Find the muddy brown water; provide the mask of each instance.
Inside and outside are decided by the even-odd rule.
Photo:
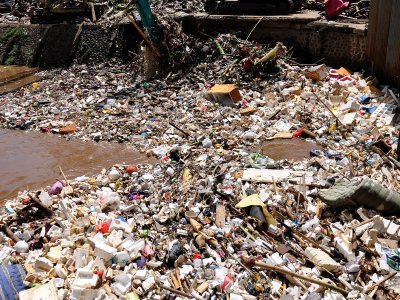
[[[293,138],[291,139],[276,139],[264,142],[261,147],[261,153],[275,160],[285,159],[297,161],[301,161],[305,158],[310,158],[310,150],[314,148],[315,149],[321,149],[316,143],[307,141],[303,139],[299,138]]]
[[[30,68],[23,66],[6,66],[0,65],[0,93],[8,92],[22,87],[33,82],[40,80],[39,76],[32,75],[38,71],[38,68]]]
[[[98,174],[102,168],[108,168],[117,163],[137,164],[141,163],[150,162],[145,155],[140,153],[132,147],[125,145],[118,144],[86,142],[79,140],[68,140],[52,134],[45,134],[37,132],[30,132],[0,129],[0,203],[17,195],[19,191],[27,189],[38,189],[54,183],[57,178],[61,179],[58,167],[61,166],[68,179],[72,179],[78,176],[84,175],[88,176]]]

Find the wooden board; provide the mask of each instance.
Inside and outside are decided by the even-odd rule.
[[[367,48],[367,55],[371,58],[375,57],[374,56],[374,49],[376,34],[379,22],[378,17],[379,8],[381,0],[376,0],[371,2],[370,7],[370,11],[368,27]]]
[[[379,23],[378,24],[374,45],[374,52],[373,63],[374,71],[377,76],[383,77],[385,76],[386,56],[391,16],[392,0],[381,0],[380,2],[378,16]]]
[[[29,75],[29,73],[30,72],[26,73],[19,73],[20,77],[12,77],[15,79],[11,80],[5,80],[0,83],[0,93],[5,93],[20,88],[36,81],[40,81],[40,77],[39,77],[35,75]],[[1,69],[0,71],[0,77],[1,75]]]
[[[385,75],[390,77],[399,87],[400,85],[400,0],[393,0],[392,3],[390,25],[388,39],[385,69]]]

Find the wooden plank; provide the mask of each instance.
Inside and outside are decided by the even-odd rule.
[[[376,36],[378,25],[379,22],[378,17],[380,2],[385,1],[383,0],[372,0],[370,4],[370,10],[368,26],[367,47],[367,54],[372,60],[374,57],[374,47]]]
[[[391,16],[392,0],[382,0],[379,6],[378,19],[379,20],[378,25],[374,47],[373,64],[374,68],[374,73],[379,77],[384,77],[384,72],[386,64],[386,58],[388,39],[390,23]]]
[[[400,0],[394,0],[392,4],[391,12],[392,12],[390,20],[390,26],[388,39],[386,59],[385,72],[385,76],[399,86],[400,86]]]
[[[20,79],[27,76],[32,75],[37,72],[38,72],[39,68],[30,68],[23,66],[0,66],[0,84],[6,83],[11,81]]]

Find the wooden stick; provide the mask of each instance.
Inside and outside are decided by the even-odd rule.
[[[6,225],[2,225],[1,227],[0,225],[0,229],[10,238],[15,242],[17,243],[17,242],[21,240],[12,232],[12,230]]]
[[[69,185],[69,183],[60,165],[59,168],[61,174],[67,185],[68,187]]]
[[[256,261],[253,257],[242,257],[242,261],[246,264],[253,267],[258,267],[275,271],[285,275],[289,275],[309,282],[314,283],[319,285],[336,291],[346,296],[347,296],[349,292],[335,285],[330,284],[321,280],[299,274],[280,267]]]
[[[90,3],[89,4],[91,10],[92,20],[94,22],[96,22],[97,18],[96,20],[96,16],[93,2],[92,2]]]
[[[246,39],[247,42],[248,40],[252,34],[259,24],[264,18],[265,17],[261,17],[250,32]]]
[[[278,191],[275,179],[273,176],[272,178],[274,189],[275,196],[276,195],[280,194],[278,192]]]
[[[177,282],[178,282],[179,288],[182,292],[183,290],[183,288],[182,283],[180,277],[180,273],[178,268],[175,269],[175,270]]]
[[[368,294],[368,295],[372,300],[374,296],[379,287],[377,286],[376,285],[372,292]]]
[[[182,133],[188,137],[192,137],[190,134],[176,126],[174,123],[170,122],[169,121],[169,125],[170,125]]]
[[[175,294],[192,299],[198,299],[196,298],[192,295],[170,287],[160,284],[158,284],[158,288],[159,287],[163,289],[167,290]]]
[[[147,44],[154,50],[158,57],[161,57],[161,55],[160,53],[151,41],[141,29],[136,23],[134,19],[129,15],[127,15],[127,17],[132,24],[142,37]]]
[[[321,250],[327,254],[332,257],[334,257],[334,255],[325,249],[316,242],[310,238],[302,234],[301,232],[297,231],[293,231],[292,234],[295,238],[299,239],[303,239],[310,243],[315,247]]]
[[[387,275],[376,283],[367,289],[365,292],[368,293],[372,291],[377,287],[378,287],[383,283],[390,279],[396,275],[397,275],[397,272],[393,272],[393,273]]]
[[[305,186],[305,174],[303,174],[300,181],[298,195],[297,203],[296,208],[296,214],[295,219],[298,223],[299,219],[298,221],[299,206],[300,202],[301,191],[303,187],[303,183]],[[305,198],[305,195],[302,196]]]
[[[354,169],[352,160],[352,156],[349,154],[347,157],[349,161],[349,170],[352,177],[355,177],[356,175],[356,173]]]
[[[370,219],[365,220],[360,223],[350,227],[350,228],[354,230],[355,229],[364,225],[373,221],[374,221],[374,218],[370,218]]]

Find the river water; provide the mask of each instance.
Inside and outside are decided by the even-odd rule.
[[[35,189],[51,185],[57,178],[62,179],[59,170],[60,165],[67,178],[72,179],[78,176],[85,175],[94,175],[99,173],[102,168],[107,168],[117,163],[137,164],[149,161],[147,157],[130,146],[118,144],[86,142],[79,140],[68,140],[52,134],[47,134],[36,132],[29,132],[14,130],[8,130],[0,129],[0,201],[14,197],[21,191],[25,189]]]
[[[310,150],[314,148],[315,149],[320,149],[320,146],[312,142],[307,141],[299,138],[294,138],[290,139],[278,139],[267,141],[262,144],[261,151],[263,154],[275,160],[286,159],[296,161],[300,161],[306,158],[310,158]]]

